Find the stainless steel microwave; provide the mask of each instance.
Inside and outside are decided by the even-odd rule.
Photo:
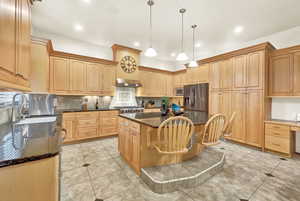
[[[181,88],[175,88],[175,95],[178,96],[183,96],[184,94],[184,88],[180,87]]]

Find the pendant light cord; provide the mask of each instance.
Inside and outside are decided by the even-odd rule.
[[[183,17],[184,18],[183,14],[184,16],[184,13],[182,13],[182,30],[181,43],[181,52],[183,52],[183,39],[184,41],[183,33],[184,21]]]
[[[152,5],[149,5],[150,9],[150,48],[152,48]]]
[[[195,28],[193,25],[193,62],[195,59]]]

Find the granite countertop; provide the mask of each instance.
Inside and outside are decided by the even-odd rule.
[[[150,126],[154,128],[158,128],[163,121],[173,116],[169,115],[165,116],[161,116],[161,113],[157,112],[153,112],[155,113],[129,113],[121,114],[118,116],[123,117],[136,122],[139,123],[144,124],[148,126]],[[196,125],[201,125],[205,124],[208,120],[208,114],[207,112],[189,111],[185,111],[183,115],[180,115],[191,119],[195,126]]]
[[[100,108],[98,109],[90,109],[86,110],[76,109],[67,109],[57,110],[58,113],[65,113],[80,112],[92,112],[96,111],[94,112],[101,111],[107,111],[120,110],[118,109],[104,108]]]

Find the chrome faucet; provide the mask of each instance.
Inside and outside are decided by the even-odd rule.
[[[26,98],[25,94],[21,93],[17,93],[13,96],[12,103],[12,107],[11,122],[14,123],[18,122],[19,121],[24,118],[25,118],[25,116],[24,111],[26,102]],[[17,97],[20,96],[22,97],[22,103],[19,108],[15,112],[16,98]],[[17,112],[18,115],[14,114]]]

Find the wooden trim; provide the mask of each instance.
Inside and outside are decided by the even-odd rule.
[[[182,69],[177,71],[171,72],[174,74],[184,73],[187,72],[187,69]]]
[[[2,92],[2,90],[5,91],[16,91],[16,89],[22,91],[30,92],[32,91],[31,88],[19,85],[4,81],[0,80],[0,88]],[[1,87],[1,86],[5,86],[6,87]]]
[[[85,56],[69,53],[64,52],[60,51],[57,51],[53,49],[53,45],[51,40],[46,39],[33,36],[32,37],[32,42],[39,43],[47,45],[48,53],[49,51],[49,56],[61,57],[62,58],[79,60],[87,62],[97,63],[109,65],[117,65],[118,63],[118,62],[110,60],[98,58],[93,57]]]
[[[299,52],[300,50],[300,45],[296,45],[298,46],[294,46],[286,48],[278,49],[271,52],[271,57],[279,56],[282,55],[291,54],[295,52]]]
[[[199,65],[200,65],[204,64],[218,61],[223,60],[224,60],[237,56],[247,54],[253,52],[264,50],[269,49],[267,48],[275,50],[276,49],[271,43],[267,42],[260,44],[248,47],[236,50],[226,53],[222,54],[212,57],[200,60],[197,61]]]
[[[159,69],[154,68],[150,67],[142,66],[137,67],[139,68],[139,70],[149,71],[156,72],[164,73],[173,74],[173,72],[171,71]]]
[[[132,48],[125,46],[117,44],[115,44],[111,47],[113,51],[120,50],[126,50],[140,54],[142,51],[138,49]]]

